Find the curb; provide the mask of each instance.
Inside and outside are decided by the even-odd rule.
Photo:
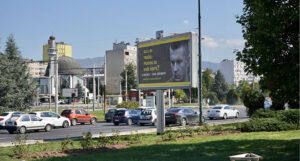
[[[156,127],[155,129],[144,129],[131,131],[127,131],[119,132],[119,135],[124,135],[139,134],[143,134],[156,133],[157,131]],[[245,122],[249,120],[249,118],[242,118],[244,119],[236,120],[225,120],[221,122],[212,123],[214,122],[206,123],[210,126],[220,125],[224,125],[228,124]],[[47,143],[48,143],[56,141],[61,141],[67,139],[65,138],[56,138],[58,139],[53,139],[35,140],[26,140],[26,144]],[[176,130],[186,128],[196,128],[201,127],[197,125],[195,126],[188,126],[184,127],[180,126],[170,127],[165,127],[166,130]],[[5,143],[0,143],[0,147],[5,147],[13,146],[17,145],[12,142],[3,142]],[[70,140],[76,140],[81,139],[84,137],[82,136],[78,136],[76,137],[69,137]],[[112,136],[116,133],[111,132],[109,133],[104,133],[100,136]],[[99,134],[92,134],[92,138],[97,138],[101,135]]]

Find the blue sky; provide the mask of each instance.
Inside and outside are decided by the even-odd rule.
[[[154,38],[156,30],[164,30],[165,34],[180,33],[192,31],[197,31],[198,23],[198,17],[197,0],[94,0],[25,0],[0,0],[0,51],[4,49],[6,39],[9,34],[13,34],[23,57],[38,60],[42,60],[42,45],[46,43],[49,36],[53,33],[57,40],[73,45],[73,58],[89,58],[103,56],[106,50],[112,49],[112,43],[116,41],[124,41],[133,44],[136,38]],[[202,35],[203,39],[202,46],[203,61],[219,62],[224,59],[234,59],[233,49],[242,49],[244,42],[241,31],[241,26],[236,23],[235,15],[241,15],[243,6],[242,0],[201,0],[202,28]]]

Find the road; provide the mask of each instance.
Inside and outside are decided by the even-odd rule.
[[[129,126],[124,124],[119,126],[114,126],[113,123],[99,122],[98,122],[94,125],[80,125],[74,126],[67,128],[56,128],[49,132],[28,132],[28,139],[33,140],[38,140],[49,141],[60,140],[68,137],[69,138],[81,138],[83,132],[88,132],[89,130],[92,134],[107,133],[111,133],[117,130],[117,131],[124,132],[134,132],[138,130],[155,129],[157,128],[154,126],[141,126],[135,125]],[[206,119],[206,123],[211,124],[209,125],[224,123],[230,123],[247,118],[246,113],[246,111],[244,107],[239,107],[240,115],[240,117],[238,118],[223,120],[222,119],[216,120],[210,120]],[[15,139],[16,134],[10,134],[5,130],[0,130],[0,143],[14,141]],[[207,112],[206,108],[203,111],[205,117],[207,113]]]

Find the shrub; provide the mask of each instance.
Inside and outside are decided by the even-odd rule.
[[[252,116],[253,113],[260,108],[264,108],[264,101],[265,99],[263,95],[260,91],[256,90],[246,90],[242,95],[243,102],[247,109],[248,115],[251,116]]]
[[[117,105],[116,107],[119,108],[134,109],[140,106],[138,102],[127,101],[126,103],[125,101],[123,102],[122,103]]]
[[[87,149],[93,147],[94,145],[94,141],[93,141],[91,132],[83,132],[83,137],[84,137],[80,142],[81,146],[83,149]]]
[[[218,103],[219,101],[216,93],[214,92],[208,92],[207,97],[208,100],[209,98],[209,105],[214,105]]]
[[[252,118],[275,118],[276,116],[276,111],[272,110],[270,110],[260,109],[256,111],[251,117]]]
[[[15,137],[14,145],[12,150],[13,150],[14,155],[21,155],[27,153],[28,153],[29,149],[29,147],[30,146],[26,145],[26,141],[28,137],[28,135],[26,134],[17,134]]]
[[[177,137],[177,133],[172,131],[166,131],[165,133],[161,135],[162,139],[162,141],[175,141]]]
[[[118,130],[112,130],[113,134],[110,138],[113,145],[114,144],[118,144],[121,140],[120,131]]]
[[[282,110],[277,112],[277,119],[291,124],[295,124],[299,125],[300,117],[300,113],[299,113],[300,111],[297,109],[291,109],[287,110]]]
[[[107,145],[111,144],[111,138],[106,136],[102,133],[101,134],[100,132],[99,137],[96,141],[97,141],[97,147],[102,148],[106,146]]]
[[[285,122],[279,120],[275,118],[254,118],[250,120],[250,121],[242,123],[236,128],[240,130],[243,132],[248,132],[265,131],[280,131],[297,129],[297,126],[293,124],[289,124]]]
[[[61,150],[64,151],[70,149],[70,145],[71,146],[73,147],[74,145],[72,140],[71,140],[67,137],[66,139],[62,141],[60,145],[61,145]]]

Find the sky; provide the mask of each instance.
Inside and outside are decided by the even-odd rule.
[[[4,51],[6,38],[11,34],[13,35],[21,52],[22,57],[35,60],[42,60],[42,46],[47,43],[49,36],[54,35],[57,41],[66,43],[72,45],[74,58],[90,58],[104,56],[106,50],[111,50],[113,42],[119,42],[124,41],[133,44],[137,38],[155,38],[155,32],[159,30],[164,30],[164,35],[169,35],[175,33],[194,32],[198,32],[198,0],[95,0],[25,0],[0,0],[0,51]],[[224,59],[235,59],[234,50],[243,48],[244,42],[240,25],[236,23],[236,16],[242,14],[243,4],[243,0],[201,0],[201,33],[203,38],[202,43],[202,60],[218,63]]]

